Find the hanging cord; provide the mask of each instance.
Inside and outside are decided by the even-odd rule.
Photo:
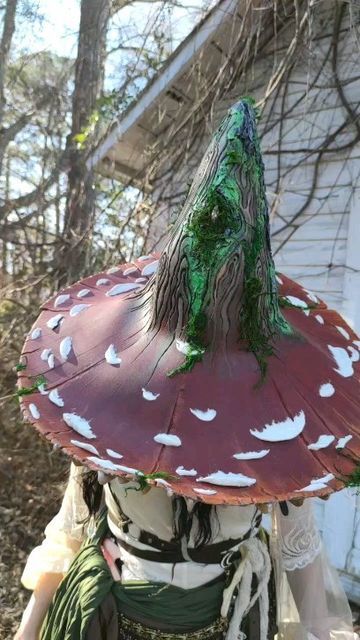
[[[226,640],[237,640],[241,637],[240,628],[242,621],[256,601],[259,600],[260,622],[260,640],[267,640],[269,607],[268,588],[268,583],[270,578],[271,568],[271,563],[267,545],[257,537],[253,537],[240,543],[231,553],[241,550],[241,558],[235,571],[230,584],[224,591],[221,612],[222,617],[227,617],[233,598],[235,590],[238,589],[234,605],[233,613],[231,618],[226,636]],[[254,574],[257,579],[257,588],[253,596],[251,593],[252,579]]]

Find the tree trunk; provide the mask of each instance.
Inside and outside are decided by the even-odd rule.
[[[82,0],[77,60],[75,70],[75,84],[72,108],[72,124],[69,154],[68,193],[65,216],[62,248],[57,272],[60,285],[68,283],[87,272],[95,208],[95,196],[93,172],[86,167],[86,159],[88,151],[86,143],[82,146],[76,144],[73,137],[82,132],[89,124],[90,117],[94,112],[103,87],[104,66],[106,49],[106,36],[112,0]]]
[[[17,0],[7,0],[5,11],[3,31],[0,46],[0,137],[1,139],[4,129],[3,124],[3,120],[6,101],[5,98],[5,78],[11,44],[15,28],[15,20],[17,4]],[[0,161],[0,173],[1,175],[2,158],[1,156]]]

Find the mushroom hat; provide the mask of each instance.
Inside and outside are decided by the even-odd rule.
[[[360,451],[360,341],[345,320],[307,289],[275,271],[271,250],[263,166],[252,101],[245,98],[230,109],[209,144],[162,255],[152,254],[86,278],[65,289],[45,303],[24,345],[19,375],[19,391],[25,416],[44,436],[82,464],[110,474],[135,478],[142,484],[157,483],[182,496],[215,504],[246,504],[325,495],[342,488],[356,472]]]

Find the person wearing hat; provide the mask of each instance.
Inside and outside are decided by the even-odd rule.
[[[359,378],[360,342],[345,321],[310,292],[275,271],[271,251],[262,162],[252,101],[246,98],[231,108],[216,132],[204,156],[169,241],[161,256],[151,255],[81,280],[47,301],[24,346],[18,376],[24,414],[44,436],[74,459],[61,509],[45,530],[45,541],[31,553],[22,578],[24,585],[34,590],[15,640],[264,640],[271,638],[325,640],[354,638],[349,605],[335,572],[329,567],[308,497],[323,497],[357,481],[360,425]],[[269,510],[272,517],[271,535],[261,526],[263,512]]]

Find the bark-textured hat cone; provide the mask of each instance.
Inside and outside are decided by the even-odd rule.
[[[46,437],[87,466],[120,475],[144,474],[143,479],[166,485],[179,494],[211,503],[243,504],[331,493],[341,488],[355,468],[360,454],[359,342],[349,325],[315,296],[284,276],[276,275],[271,254],[262,162],[251,101],[245,100],[234,106],[221,124],[205,154],[169,242],[159,260],[151,255],[80,281],[46,303],[25,344],[22,357],[25,367],[20,373],[20,391],[25,415]]]

